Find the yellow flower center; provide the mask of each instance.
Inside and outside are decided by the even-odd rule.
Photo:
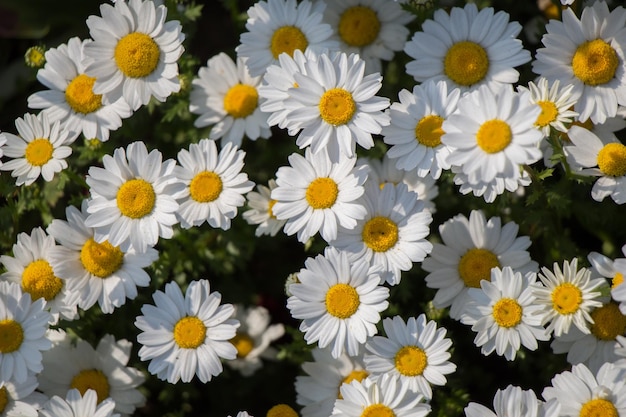
[[[478,248],[472,248],[465,253],[460,259],[458,268],[459,274],[467,287],[480,288],[480,281],[485,280],[490,281],[492,268],[501,266],[497,256],[492,252],[486,249]]]
[[[351,317],[357,311],[360,304],[360,298],[355,288],[347,284],[340,283],[334,285],[328,289],[325,298],[325,306],[328,313],[337,318],[344,319]]]
[[[223,189],[223,183],[219,175],[211,171],[203,171],[194,176],[190,183],[190,195],[193,200],[202,203],[212,202],[219,197]]]
[[[570,283],[566,282],[556,287],[552,292],[551,297],[554,310],[563,315],[571,314],[576,312],[582,302],[582,291],[576,286]]]
[[[24,339],[24,334],[22,326],[17,322],[11,319],[0,320],[0,353],[4,354],[13,352],[19,349]]]
[[[298,417],[298,414],[293,408],[286,404],[278,404],[269,409],[265,417]]]
[[[377,38],[381,27],[381,24],[375,11],[368,7],[364,6],[354,6],[347,9],[342,13],[338,26],[338,31],[341,38],[346,44],[356,47],[361,47],[369,45]]]
[[[234,118],[243,118],[247,117],[253,113],[257,107],[258,103],[258,93],[255,87],[245,84],[238,83],[230,88],[225,95],[223,101],[224,110],[231,116]]]
[[[619,417],[619,414],[616,408],[612,402],[608,400],[597,398],[599,399],[594,399],[587,402],[583,405],[580,412],[579,417]]]
[[[615,288],[624,282],[624,275],[620,273],[618,271],[612,279],[612,283],[611,287],[614,288]]]
[[[273,208],[275,204],[277,201],[273,199],[270,199],[268,203],[268,213],[271,219],[276,219],[276,217],[273,212]]]
[[[143,33],[133,32],[120,39],[115,47],[114,58],[120,71],[128,77],[135,78],[141,78],[150,75],[157,67],[161,53],[158,45],[151,37]]]
[[[106,278],[118,270],[122,266],[124,254],[119,248],[112,245],[107,241],[98,244],[93,238],[89,238],[85,243],[81,249],[80,255],[80,259],[83,266],[89,273],[100,278]]]
[[[274,58],[277,59],[281,53],[286,53],[292,57],[295,50],[305,51],[308,45],[308,40],[302,31],[297,26],[284,26],[277,29],[272,36],[270,49]]]
[[[107,377],[102,371],[95,369],[81,370],[76,376],[75,374],[70,384],[70,388],[78,389],[82,396],[90,388],[95,391],[97,395],[97,403],[100,403],[104,400],[109,397],[110,387]]]
[[[572,68],[574,75],[584,83],[588,85],[595,86],[609,82],[613,79],[619,64],[619,60],[616,52],[608,43],[601,39],[585,42],[578,46],[572,60]]]
[[[207,328],[199,318],[192,316],[187,316],[182,318],[175,324],[173,332],[174,340],[180,348],[189,349],[195,349],[205,342]]]
[[[360,417],[395,417],[395,414],[392,409],[387,406],[383,404],[373,404],[366,407],[363,411]]]
[[[626,332],[626,317],[621,312],[618,305],[615,303],[608,303],[594,310],[591,314],[591,316],[594,322],[591,326],[591,331],[598,339],[610,341],[615,340],[617,336],[622,335]]]
[[[61,290],[63,286],[62,280],[54,275],[53,269],[46,260],[40,259],[32,262],[24,268],[22,275],[21,285],[24,291],[31,295],[32,300],[43,298],[48,301],[54,299]]]
[[[470,41],[462,41],[456,43],[450,47],[446,54],[444,61],[444,71],[447,76],[456,83],[463,86],[470,86],[479,82],[486,76],[489,68],[489,59],[484,48],[478,44]]]
[[[363,370],[352,370],[340,383],[338,389],[338,393],[337,398],[339,399],[343,399],[343,396],[341,395],[340,388],[343,384],[349,384],[353,381],[355,380],[360,382],[364,380],[369,374],[367,371]]]
[[[417,124],[415,128],[415,132],[416,140],[421,144],[425,146],[434,148],[441,144],[441,136],[445,133],[442,129],[443,118],[437,115],[429,115],[422,118]]]
[[[237,357],[242,358],[246,357],[254,348],[254,342],[252,338],[247,334],[243,332],[239,332],[229,341],[234,345],[237,350]]]
[[[102,105],[102,95],[96,94],[93,93],[93,88],[96,78],[88,76],[84,74],[80,74],[71,81],[66,88],[65,93],[65,98],[69,106],[77,113],[88,114],[98,110]]]
[[[35,68],[41,68],[45,63],[45,51],[43,47],[39,46],[34,46],[29,48],[28,48],[24,56],[25,61],[28,66]]]
[[[7,391],[6,387],[3,386],[0,390],[0,413],[3,413],[7,405],[9,400]]]
[[[116,196],[117,205],[122,215],[135,219],[141,218],[150,213],[154,208],[156,197],[153,187],[150,183],[142,179],[133,179],[124,183],[119,189]]]
[[[417,376],[422,375],[428,363],[427,355],[423,349],[415,346],[404,346],[395,354],[395,367],[402,375],[409,376]]]
[[[326,209],[333,206],[338,196],[338,187],[336,183],[333,179],[326,177],[320,177],[312,181],[307,188],[305,196],[308,203],[313,209]]]
[[[549,125],[557,120],[558,113],[558,109],[555,104],[551,101],[538,101],[537,104],[541,108],[541,112],[536,121],[535,125],[539,127],[544,127]]]
[[[496,323],[501,327],[509,328],[517,326],[522,320],[522,308],[516,300],[508,298],[502,298],[494,304],[492,311],[492,315]]]
[[[377,216],[367,221],[363,228],[362,234],[362,238],[365,244],[371,249],[376,252],[385,252],[395,246],[399,238],[398,225],[386,216]]]
[[[44,138],[37,138],[27,144],[25,151],[25,158],[28,163],[33,166],[42,166],[46,164],[52,158],[54,149],[53,146],[49,140]]]
[[[480,127],[476,135],[477,144],[481,149],[487,153],[492,154],[500,152],[508,146],[512,139],[512,132],[509,125],[505,122],[497,119],[493,119],[483,123]]]
[[[609,143],[600,150],[597,157],[598,166],[602,173],[607,176],[620,177],[626,175],[626,146],[620,143]]]
[[[325,92],[322,96],[319,103],[319,109],[321,118],[327,123],[336,126],[348,123],[352,118],[356,110],[356,104],[350,92],[347,91],[341,88],[334,88]]]

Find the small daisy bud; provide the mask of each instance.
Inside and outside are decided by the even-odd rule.
[[[24,56],[25,62],[27,66],[38,69],[43,67],[46,61],[45,56],[45,48],[42,46],[35,46],[28,48]]]

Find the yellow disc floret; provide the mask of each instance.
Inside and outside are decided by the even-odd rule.
[[[469,41],[462,41],[456,43],[449,48],[444,59],[444,72],[451,80],[460,85],[465,86],[471,86],[483,80],[487,74],[489,67],[489,59],[487,53],[483,47],[476,43]]]
[[[467,287],[480,288],[480,281],[485,280],[490,281],[492,268],[501,266],[497,256],[489,250],[481,248],[472,248],[465,253],[461,258],[459,262],[458,269],[460,277],[464,282]]]
[[[7,405],[9,400],[7,390],[4,386],[0,388],[0,413],[4,413],[4,411]]]
[[[512,132],[510,126],[504,121],[497,119],[493,119],[483,123],[476,134],[477,145],[485,152],[491,154],[497,153],[505,149],[510,143],[512,139]]]
[[[506,328],[516,327],[522,320],[523,309],[516,300],[508,298],[502,298],[495,303],[492,310],[492,315],[494,320],[498,326]]]
[[[174,340],[180,348],[189,349],[195,349],[202,344],[203,344],[206,338],[206,327],[202,321],[198,317],[192,316],[187,316],[180,319],[175,325],[173,331]]]
[[[270,49],[274,58],[277,60],[281,53],[286,53],[292,57],[295,50],[305,51],[308,45],[308,40],[302,31],[297,26],[284,26],[277,29],[272,36],[271,40]]]
[[[332,207],[335,203],[338,196],[338,185],[333,179],[326,177],[319,177],[312,181],[307,188],[305,196],[308,203],[313,209],[326,209]]]
[[[416,124],[415,131],[416,140],[422,145],[433,148],[439,146],[441,143],[441,136],[445,133],[442,129],[442,125],[444,120],[442,117],[433,114],[424,117]]]
[[[138,32],[133,32],[121,38],[116,45],[114,52],[114,58],[117,65],[121,72],[128,77],[135,78],[141,78],[150,75],[157,67],[161,53],[159,46],[151,37],[146,34]]]
[[[246,357],[254,348],[254,341],[247,333],[243,332],[238,332],[230,341],[235,347],[237,350],[237,357],[242,358]]]
[[[96,78],[88,76],[84,74],[81,74],[72,79],[66,88],[65,93],[65,98],[67,103],[76,113],[87,114],[94,112],[102,107],[102,95],[96,94],[93,93],[93,88]]]
[[[143,179],[132,179],[124,183],[119,189],[116,196],[117,205],[122,215],[134,219],[141,218],[152,212],[156,201],[156,195],[151,184]]]
[[[619,59],[617,53],[608,43],[601,39],[594,40],[585,42],[578,46],[573,56],[571,65],[574,75],[585,84],[595,86],[607,83],[613,79],[619,64]]]
[[[559,113],[557,108],[554,102],[550,101],[538,101],[537,104],[541,109],[541,112],[534,124],[539,127],[543,127],[547,126],[556,121]]]
[[[43,166],[52,159],[54,149],[52,143],[47,139],[43,138],[35,139],[28,143],[25,150],[25,158],[28,163],[33,166]]]
[[[394,359],[395,367],[400,374],[407,376],[417,376],[422,375],[428,363],[427,356],[424,350],[416,346],[403,346],[396,354]]]
[[[258,106],[258,93],[255,87],[245,84],[238,83],[231,87],[224,96],[223,103],[224,109],[228,114],[234,118],[245,118],[252,114]]]
[[[107,241],[100,243],[96,242],[93,238],[89,238],[85,243],[81,249],[80,256],[80,260],[84,268],[93,275],[100,278],[106,278],[118,270],[122,266],[124,255],[120,248],[112,245]]]
[[[618,272],[613,276],[611,283],[611,287],[614,288],[615,288],[624,282],[624,277],[622,273]]]
[[[376,252],[385,252],[394,247],[397,242],[399,237],[399,233],[397,224],[387,217],[383,216],[377,216],[367,221],[363,227],[362,236],[363,242],[371,249]]]
[[[214,201],[219,197],[223,189],[223,183],[220,176],[214,172],[210,171],[204,171],[195,175],[190,184],[190,195],[193,200],[200,203],[205,203]]]
[[[347,9],[342,13],[338,26],[339,37],[348,45],[356,47],[362,47],[371,44],[378,36],[381,27],[381,23],[375,11],[368,7],[364,6],[354,6]]]
[[[0,353],[5,354],[13,352],[19,349],[22,344],[24,337],[23,327],[17,322],[11,319],[0,320]]]
[[[298,417],[298,414],[293,408],[286,404],[277,404],[269,409],[267,413],[266,412],[266,417]]]
[[[340,283],[334,285],[328,289],[325,298],[326,311],[333,316],[342,319],[348,318],[355,314],[359,307],[360,303],[360,298],[355,288],[347,284]]]
[[[597,161],[600,171],[606,176],[619,177],[626,175],[626,146],[620,143],[608,143],[598,152]]]
[[[31,295],[32,300],[43,298],[48,301],[54,299],[61,290],[63,286],[63,281],[59,278],[55,276],[52,268],[46,260],[40,259],[32,262],[23,269],[21,284],[23,290]]]
[[[619,417],[619,414],[615,406],[611,401],[604,399],[600,398],[596,398],[586,402],[587,403],[583,404],[580,412],[579,417]]]
[[[582,295],[582,291],[576,286],[570,283],[566,282],[559,285],[552,291],[551,296],[554,310],[560,314],[565,315],[575,313],[578,309],[583,300]]]
[[[95,391],[97,395],[97,403],[100,403],[104,400],[109,397],[110,387],[108,379],[104,373],[97,369],[88,369],[80,371],[76,376],[75,374],[70,384],[70,388],[78,389],[82,396],[89,388]]]
[[[350,121],[356,111],[356,104],[351,93],[341,88],[333,88],[325,92],[320,99],[319,106],[320,116],[325,122],[334,126],[344,125]]]
[[[608,341],[615,340],[617,336],[622,336],[626,331],[626,316],[623,315],[620,310],[618,304],[611,302],[600,307],[591,312],[591,316],[594,322],[591,326],[591,331],[598,339]]]
[[[366,407],[361,414],[360,417],[395,417],[395,414],[392,409],[387,406],[383,404],[373,404]]]

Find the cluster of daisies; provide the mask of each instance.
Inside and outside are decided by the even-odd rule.
[[[555,354],[566,354],[572,369],[556,375],[540,396],[511,384],[494,395],[494,411],[474,402],[465,407],[466,417],[525,415],[548,417],[626,416],[626,258],[610,259],[596,251],[587,255],[588,268],[573,259],[542,267],[529,256],[530,238],[518,235],[519,226],[476,210],[455,216],[439,226],[439,240],[430,239],[439,181],[446,170],[462,194],[472,194],[491,204],[502,193],[522,194],[532,180],[532,165],[561,166],[579,176],[596,176],[590,197],[600,202],[609,195],[618,205],[626,202],[626,148],[613,133],[624,128],[626,9],[597,1],[585,6],[579,18],[569,7],[562,10],[562,19],[549,21],[534,60],[517,37],[523,28],[505,12],[475,5],[436,10],[412,36],[407,26],[416,18],[405,3],[382,0],[261,0],[247,10],[247,21],[234,57],[222,52],[210,58],[191,83],[189,109],[198,128],[210,126],[209,136],[189,145],[171,159],[140,141],[124,144],[86,172],[87,196],[79,207],[67,206],[64,218],[19,234],[11,255],[0,255],[5,270],[0,277],[0,413],[9,416],[130,416],[147,401],[140,388],[147,376],[129,364],[133,342],[106,334],[95,347],[60,327],[94,306],[109,315],[151,284],[147,268],[159,261],[158,242],[201,225],[228,231],[239,210],[258,236],[285,233],[303,244],[319,237],[326,247],[286,281],[286,307],[313,351],[294,384],[302,417],[421,417],[430,414],[434,388],[445,385],[457,366],[450,361],[453,342],[442,327],[422,313],[409,317],[389,314],[391,289],[418,263],[426,273],[426,286],[436,292],[432,304],[476,333],[474,342],[484,355],[496,354],[513,362],[522,348],[531,352],[547,341]],[[18,135],[0,132],[1,170],[11,171],[17,186],[28,186],[42,177],[47,182],[64,169],[77,137],[104,142],[129,116],[152,100],[163,102],[181,89],[178,67],[185,37],[180,22],[167,19],[167,8],[157,0],[117,0],[86,20],[91,39],[73,38],[48,52],[36,78],[47,88],[28,97],[29,108],[42,110],[15,120]],[[211,380],[222,373],[224,363],[248,377],[277,355],[273,344],[286,332],[263,307],[227,304],[205,278],[181,285],[171,280],[135,318],[139,359],[147,363],[147,372],[168,383]],[[265,184],[254,184],[244,171],[243,140],[269,139],[274,128],[293,138],[298,148]],[[385,66],[400,51],[410,57],[405,69],[416,85],[398,92],[398,102],[379,95]],[[518,66],[530,64],[536,80],[520,86]],[[386,152],[381,160],[363,155],[381,140]],[[293,410],[278,409],[272,416],[299,415]]]

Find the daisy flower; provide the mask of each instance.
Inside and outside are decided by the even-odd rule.
[[[260,137],[267,139],[271,134],[267,120],[268,115],[260,110],[259,103],[259,88],[261,81],[261,76],[254,77],[250,76],[242,58],[238,58],[236,65],[226,53],[221,52],[208,60],[206,66],[199,68],[198,77],[192,80],[192,88],[190,94],[190,111],[200,116],[193,122],[196,127],[212,126],[209,136],[210,139],[222,139],[222,144],[231,143],[236,146],[240,146],[244,136],[254,141]]]
[[[554,332],[554,337],[559,337],[570,330],[572,324],[585,334],[590,334],[590,324],[594,323],[590,313],[591,309],[602,306],[602,287],[608,285],[604,278],[591,278],[591,270],[583,267],[578,270],[578,261],[575,257],[571,262],[564,261],[562,271],[556,261],[553,266],[553,271],[543,266],[538,276],[541,283],[531,284],[537,305],[543,307],[539,313],[543,316],[542,325],[549,324],[546,329],[548,333]]]
[[[172,281],[165,285],[165,292],[158,290],[153,294],[155,305],[143,305],[141,311],[143,315],[136,318],[135,324],[141,331],[136,340],[142,345],[138,353],[141,361],[150,361],[148,371],[162,380],[166,380],[170,383],[190,382],[195,374],[204,384],[221,373],[223,369],[220,358],[229,360],[236,359],[237,350],[230,340],[235,336],[239,322],[231,318],[235,308],[229,304],[220,305],[222,295],[218,292],[210,292],[209,280],[200,280],[189,283],[184,295],[176,282]]]
[[[28,97],[28,107],[38,109],[42,109],[51,121],[60,121],[66,129],[72,131],[75,137],[81,133],[88,139],[109,140],[109,131],[116,131],[122,124],[122,120],[131,116],[132,112],[126,101],[121,97],[114,101],[92,91],[96,79],[85,74],[86,61],[83,52],[83,45],[92,41],[88,40],[81,41],[78,37],[72,37],[66,44],[62,44],[58,47],[49,49],[46,53],[46,65],[37,72],[37,79],[49,89],[37,92]]]
[[[383,319],[383,326],[387,337],[375,336],[365,344],[366,351],[364,358],[366,370],[371,373],[370,378],[377,380],[384,375],[389,375],[399,380],[400,384],[406,385],[410,390],[421,394],[429,401],[432,397],[432,391],[431,384],[442,386],[447,382],[445,375],[452,373],[456,370],[456,365],[448,361],[451,355],[448,351],[452,345],[452,341],[445,337],[446,329],[437,327],[436,322],[428,320],[424,314],[420,314],[417,318],[411,316],[406,322],[399,316]]]
[[[520,86],[518,90],[526,90],[530,92],[530,101],[540,107],[541,111],[535,122],[535,126],[540,130],[545,138],[550,137],[550,129],[552,128],[560,132],[567,132],[572,121],[578,116],[577,112],[570,110],[576,102],[576,97],[571,93],[574,87],[571,83],[561,87],[559,79],[550,84],[546,78],[540,77],[536,84],[530,80],[528,87]]]
[[[0,170],[11,171],[11,176],[16,178],[16,186],[30,185],[41,176],[48,182],[52,180],[55,174],[62,171],[68,166],[65,160],[72,152],[70,145],[73,141],[71,132],[61,125],[59,121],[51,122],[45,112],[37,115],[26,113],[23,118],[16,118],[15,123],[19,136],[6,132],[2,134],[6,142],[3,147],[4,156],[12,159],[0,165]]]
[[[403,9],[399,4],[374,0],[345,0],[343,1],[328,1],[324,16],[324,21],[330,24],[334,32],[334,37],[339,43],[339,47],[343,52],[358,54],[366,61],[366,73],[382,72],[381,61],[392,61],[395,52],[402,50],[410,33],[406,25],[414,19],[413,15]]]
[[[536,283],[536,273],[522,274],[507,266],[501,269],[497,267],[491,268],[491,280],[481,280],[480,288],[471,288],[467,291],[471,301],[460,318],[463,323],[472,326],[472,330],[478,333],[473,341],[477,347],[481,347],[481,352],[487,356],[495,351],[497,355],[504,356],[508,361],[513,361],[521,345],[532,351],[538,348],[537,341],[548,341],[550,336],[542,325],[542,318],[538,313],[542,307],[536,304],[531,285]]]
[[[589,259],[594,269],[598,271],[601,275],[611,279],[611,293],[612,299],[619,303],[620,310],[626,315],[626,286],[620,284],[624,283],[624,278],[626,275],[626,258],[619,258],[612,261],[602,255],[598,255],[596,259],[592,258],[593,253],[589,255]],[[626,257],[626,244],[622,248],[622,252]]]
[[[229,341],[237,348],[237,358],[225,362],[228,366],[239,371],[244,376],[250,376],[263,366],[262,359],[276,359],[278,351],[269,345],[279,339],[284,335],[285,331],[283,324],[279,323],[275,324],[270,324],[271,318],[269,312],[265,307],[259,306],[255,306],[246,308],[241,305],[236,305],[234,316],[235,320],[239,321],[240,325],[234,338]]]
[[[84,199],[80,210],[73,206],[66,207],[66,220],[53,219],[46,232],[60,244],[51,248],[49,254],[50,264],[55,274],[63,278],[69,290],[78,295],[78,306],[85,311],[97,302],[102,312],[108,314],[113,312],[115,308],[124,305],[127,299],[133,300],[137,295],[137,287],[147,287],[150,282],[150,276],[143,270],[158,259],[158,252],[152,248],[147,248],[146,252],[138,255],[132,248],[124,252],[117,246],[113,246],[106,240],[100,243],[94,240],[94,229],[86,226],[85,221],[88,216],[87,209],[88,202]]]
[[[107,241],[114,246],[120,246],[120,250],[127,251],[131,245],[137,253],[145,253],[149,247],[155,246],[159,238],[171,238],[173,234],[172,226],[178,222],[175,213],[178,208],[176,198],[183,188],[183,184],[179,182],[174,174],[175,160],[169,159],[163,162],[161,153],[156,149],[148,153],[146,146],[142,141],[130,143],[127,148],[117,148],[112,156],[106,154],[102,160],[104,168],[90,166],[86,179],[91,195],[87,208],[88,216],[85,220],[85,227],[94,228],[94,240],[99,243]]]
[[[270,197],[277,202],[272,206],[272,213],[280,220],[287,220],[284,230],[287,235],[296,234],[299,242],[305,242],[319,231],[322,238],[328,242],[336,238],[338,225],[351,229],[355,227],[358,219],[362,219],[366,215],[365,208],[357,201],[364,193],[363,185],[367,177],[367,169],[362,166],[356,167],[356,158],[349,158],[342,155],[333,163],[325,151],[315,154],[308,148],[303,156],[295,152],[288,158],[290,166],[279,167],[276,174],[277,187],[272,190]]]
[[[5,417],[38,417],[38,411],[49,398],[39,392],[35,391],[38,386],[37,376],[30,374],[23,383],[17,383],[13,381],[3,381],[0,391],[0,416]]]
[[[435,83],[431,81],[414,87],[412,93],[405,89],[401,90],[398,96],[400,101],[392,104],[389,110],[390,120],[390,125],[383,128],[384,143],[391,145],[386,154],[389,158],[393,159],[397,168],[408,171],[415,171],[419,177],[430,176],[435,179],[439,178],[443,169],[451,168],[446,159],[450,153],[449,148],[441,142],[441,137],[445,133],[442,129],[442,124],[456,109],[460,94],[460,90],[455,88],[449,91],[446,83],[442,81]]]
[[[364,260],[350,261],[345,253],[328,246],[323,255],[306,259],[304,268],[298,273],[299,282],[291,285],[290,290],[293,295],[287,299],[287,307],[294,319],[301,319],[300,331],[304,332],[304,338],[308,344],[317,343],[320,348],[331,347],[332,356],[338,358],[344,352],[351,356],[358,355],[359,346],[364,344],[366,339],[377,332],[376,324],[380,321],[380,313],[388,307],[389,290],[381,285],[381,274],[379,268],[372,267]]]
[[[498,195],[503,194],[505,190],[511,193],[520,192],[524,191],[518,187],[527,187],[531,182],[531,178],[525,170],[521,170],[520,174],[517,178],[513,178],[504,176],[497,176],[490,181],[485,181],[479,180],[475,182],[470,182],[468,174],[465,174],[460,166],[451,166],[451,172],[455,174],[453,180],[455,184],[459,186],[459,192],[464,195],[472,193],[475,197],[482,197],[488,203],[493,203]]]
[[[189,228],[193,226],[199,226],[206,222],[212,227],[227,230],[231,227],[231,221],[237,214],[237,208],[243,206],[245,199],[243,195],[254,187],[254,183],[249,181],[246,173],[241,172],[244,165],[245,152],[239,149],[231,143],[226,143],[218,153],[217,147],[214,141],[209,139],[203,139],[197,144],[191,144],[188,150],[184,149],[180,150],[177,157],[180,165],[174,168],[175,175],[185,186],[185,190],[178,195],[177,200],[180,205],[176,213],[183,228]]]
[[[560,405],[557,401],[551,401],[546,403],[538,399],[533,390],[524,390],[517,386],[509,385],[503,390],[498,389],[493,400],[494,411],[493,411],[482,405],[471,401],[464,410],[466,417],[559,417]]]
[[[65,398],[54,395],[39,411],[41,417],[118,417],[121,415],[114,412],[115,403],[112,399],[108,399],[100,403],[97,403],[97,396],[95,391],[90,389],[85,392],[85,394],[81,394],[78,390],[74,389],[67,391]]]
[[[531,61],[530,53],[524,49],[522,43],[517,37],[523,27],[518,22],[509,22],[509,15],[503,11],[494,12],[494,8],[488,7],[479,11],[475,3],[467,3],[464,8],[452,7],[449,14],[443,9],[439,9],[434,12],[433,19],[427,19],[422,26],[422,30],[415,33],[410,41],[405,44],[404,52],[414,59],[406,64],[406,72],[419,82],[444,80],[452,88],[460,88],[462,92],[473,90],[485,84],[495,90],[499,85],[516,83],[519,78],[519,72],[513,68]]]
[[[552,20],[545,26],[546,32],[541,39],[544,47],[537,50],[536,58],[532,63],[532,71],[553,82],[558,80],[564,85],[573,84],[572,94],[577,98],[574,110],[579,113],[581,121],[590,118],[595,122],[601,123],[608,117],[615,116],[619,105],[626,105],[626,81],[624,67],[624,50],[626,46],[626,10],[621,6],[610,11],[606,1],[595,1],[592,5],[585,7],[579,19],[571,8],[563,9],[561,20]]]
[[[532,243],[527,236],[517,236],[520,227],[515,222],[509,222],[502,226],[500,217],[491,217],[488,221],[482,211],[473,210],[468,218],[460,214],[448,220],[438,227],[442,243],[434,243],[432,251],[422,264],[422,268],[429,273],[425,278],[427,287],[438,290],[432,302],[437,309],[450,307],[450,317],[459,321],[466,305],[470,300],[468,293],[469,288],[479,288],[482,280],[491,280],[491,269],[495,267],[503,268],[507,266],[520,273],[537,272],[538,264],[532,260],[527,250]]]
[[[124,416],[129,416],[133,414],[137,407],[141,407],[145,402],[145,396],[137,389],[145,381],[145,377],[140,370],[127,366],[131,355],[132,343],[125,339],[115,340],[114,336],[107,334],[100,339],[95,349],[86,341],[79,339],[75,345],[65,342],[58,343],[43,354],[43,370],[39,375],[39,390],[50,397],[64,395],[68,390],[77,389],[83,397],[88,390],[93,390],[96,395],[96,403],[100,404],[110,397],[114,402],[114,411]]]
[[[46,234],[40,227],[36,227],[28,234],[24,232],[17,235],[17,242],[13,246],[13,257],[6,255],[0,256],[0,261],[7,270],[0,277],[1,278],[20,284],[21,289],[30,295],[32,300],[44,299],[45,310],[50,312],[51,324],[56,324],[60,318],[67,320],[74,320],[77,316],[77,294],[68,288],[66,280],[61,278],[56,275],[51,265],[51,252],[56,246],[54,238]]]
[[[283,228],[287,220],[281,220],[277,219],[273,211],[273,207],[277,200],[271,199],[271,193],[277,186],[275,179],[270,179],[267,186],[259,184],[256,187],[257,191],[250,191],[246,196],[249,209],[242,214],[243,218],[251,225],[258,225],[255,231],[255,236],[267,235],[274,236]]]
[[[0,280],[0,382],[14,381],[17,385],[26,382],[29,375],[40,372],[43,368],[41,351],[49,350],[52,344],[45,336],[51,318],[49,313],[44,310],[45,300],[40,298],[31,302],[31,295],[22,291],[18,284]]]
[[[432,244],[425,239],[429,233],[429,226],[432,221],[431,211],[425,210],[423,202],[419,200],[414,192],[409,191],[405,184],[394,185],[386,184],[381,190],[374,187],[368,187],[362,200],[366,208],[366,215],[353,229],[341,228],[336,239],[329,243],[334,247],[347,252],[351,260],[363,259],[373,265],[377,265],[383,268],[384,280],[391,285],[397,285],[401,279],[401,272],[410,270],[415,262],[421,262],[432,249]]]

